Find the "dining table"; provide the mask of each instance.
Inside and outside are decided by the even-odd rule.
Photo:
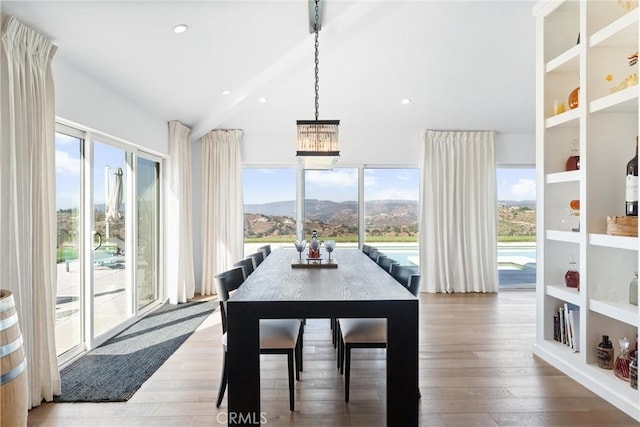
[[[227,302],[228,400],[228,425],[257,425],[268,422],[268,414],[260,411],[260,366],[259,325],[260,319],[288,318],[302,319],[319,318],[385,318],[387,322],[386,375],[386,418],[388,426],[418,427],[419,418],[418,369],[418,299],[375,262],[358,248],[337,248],[331,255],[336,268],[329,268],[316,265],[300,266],[299,254],[294,249],[284,248],[273,250]]]

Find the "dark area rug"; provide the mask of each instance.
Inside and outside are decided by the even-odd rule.
[[[89,352],[61,371],[62,394],[54,398],[54,402],[115,402],[128,400],[140,387],[197,328],[214,309],[218,305],[218,301],[203,301],[172,305],[166,303],[118,335],[112,338],[99,347]]]

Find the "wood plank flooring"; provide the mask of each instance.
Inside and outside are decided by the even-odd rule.
[[[420,407],[420,426],[638,426],[634,420],[533,355],[531,349],[535,334],[535,291],[506,291],[496,295],[468,294],[445,295],[421,294],[420,365],[420,385],[422,396]],[[107,403],[45,404],[30,410],[28,426],[213,426],[226,424],[226,398],[220,409],[215,409],[222,359],[220,320],[216,310],[127,403]],[[263,355],[261,365],[262,409],[268,426],[382,426],[386,425],[385,406],[385,352],[382,348],[353,350],[351,401],[345,405],[343,379],[335,368],[335,352],[332,345],[328,320],[309,320],[305,334],[305,369],[296,385],[296,409],[293,413],[288,410],[286,358],[278,355]]]

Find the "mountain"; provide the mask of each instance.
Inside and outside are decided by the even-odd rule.
[[[498,206],[501,207],[522,207],[534,210],[536,209],[536,201],[534,200],[514,201],[516,200],[498,200]]]

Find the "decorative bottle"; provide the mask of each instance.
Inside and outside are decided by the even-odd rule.
[[[623,380],[628,381],[630,380],[630,365],[631,359],[629,353],[629,342],[626,337],[619,340],[620,349],[620,353],[616,358],[614,368],[614,372],[615,376]]]
[[[579,288],[580,282],[579,271],[578,271],[575,259],[572,255],[569,260],[569,265],[564,277],[565,285],[571,288]]]
[[[312,232],[312,236],[311,240],[309,244],[309,253],[308,257],[311,259],[316,259],[320,258],[320,243],[317,239],[317,232],[318,231],[314,230]]]
[[[571,151],[566,163],[566,171],[572,171],[580,169],[580,158],[578,144],[578,140],[574,139],[571,145]]]
[[[629,216],[638,216],[638,137],[636,137],[636,143],[635,156],[627,163],[626,172],[626,189],[625,193],[626,215]]]
[[[629,380],[631,388],[636,389],[637,391],[638,387],[638,382],[637,384],[638,376],[638,370],[637,368],[638,366],[637,351],[629,366]]]
[[[611,370],[614,366],[614,351],[612,343],[609,339],[608,335],[603,335],[602,340],[597,347],[597,363],[600,368]]]

